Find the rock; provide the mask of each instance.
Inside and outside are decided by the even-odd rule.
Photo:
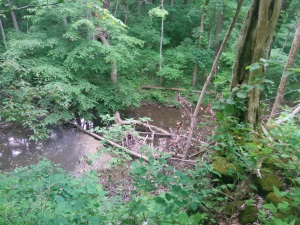
[[[245,209],[240,212],[240,214],[239,219],[241,224],[251,224],[257,221],[258,216],[257,215],[258,211],[256,207],[254,206],[246,206]]]
[[[290,203],[290,200],[282,196],[276,196],[274,192],[270,192],[266,197],[266,201],[269,203],[273,203],[274,205],[278,205],[279,203],[286,202]]]
[[[222,175],[230,177],[233,177],[235,173],[237,170],[236,166],[232,163],[228,162],[226,158],[220,157],[218,156],[214,158],[213,163],[214,170]]]
[[[283,183],[275,173],[275,172],[268,168],[264,168],[266,169],[262,169],[261,174],[262,174],[262,178],[257,178],[256,180],[258,184],[260,191],[266,194],[273,191],[273,186],[277,187],[279,190],[283,187]]]

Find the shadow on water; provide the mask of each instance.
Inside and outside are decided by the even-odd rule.
[[[95,149],[99,146],[99,142],[93,138],[78,131],[72,128],[67,128],[65,129],[60,126],[55,126],[52,131],[51,136],[48,140],[44,140],[36,142],[29,140],[29,132],[19,127],[14,126],[0,130],[0,169],[3,171],[8,171],[12,170],[18,166],[26,166],[37,163],[42,156],[50,160],[54,163],[60,165],[61,168],[71,171],[75,171],[78,164],[79,159],[85,155],[91,148]]]

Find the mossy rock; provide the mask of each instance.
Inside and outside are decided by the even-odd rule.
[[[226,158],[217,156],[218,157],[215,157],[212,164],[213,164],[214,170],[222,175],[229,177],[233,177],[235,173],[237,170],[236,166],[234,164],[227,161]]]
[[[254,206],[246,206],[246,208],[240,212],[239,221],[242,224],[247,224],[251,223],[251,224],[257,221],[258,217],[258,211],[256,207]]]
[[[274,158],[270,157],[271,158],[266,159],[263,164],[267,167],[269,168],[276,169],[282,169],[284,162],[283,162],[279,159]]]
[[[236,201],[229,203],[225,208],[225,212],[227,215],[231,215],[237,211],[244,203],[244,201]]]
[[[274,205],[278,205],[279,203],[286,202],[290,203],[290,200],[282,196],[277,196],[274,192],[270,192],[266,197],[266,201],[269,203],[273,203]]]
[[[267,170],[261,170],[262,178],[257,178],[256,180],[260,190],[265,194],[266,194],[273,191],[273,186],[277,187],[279,190],[283,187],[283,183],[282,182],[279,178],[275,173],[275,172],[269,169],[265,169]]]

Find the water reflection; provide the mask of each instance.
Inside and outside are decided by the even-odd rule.
[[[79,159],[92,149],[96,149],[99,145],[99,142],[93,138],[73,128],[63,128],[60,126],[55,126],[49,139],[37,142],[29,140],[29,132],[19,127],[11,127],[0,130],[0,169],[4,171],[9,171],[19,166],[26,166],[37,163],[40,157],[45,157],[57,164],[61,167],[70,171],[75,171],[78,164]]]

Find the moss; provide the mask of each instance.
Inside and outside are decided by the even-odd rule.
[[[243,201],[236,201],[229,203],[225,208],[225,210],[226,214],[230,215],[234,215],[232,214],[237,211],[244,203]]]
[[[267,167],[269,168],[276,169],[281,169],[283,167],[284,161],[283,163],[280,159],[276,159],[271,157],[267,159],[266,159],[263,164]]]
[[[260,189],[263,193],[268,193],[273,191],[273,186],[278,187],[276,188],[280,189],[283,187],[283,183],[282,182],[279,178],[275,173],[274,171],[267,169],[266,169],[261,172],[262,176],[262,178],[257,178],[257,182]]]
[[[269,203],[273,203],[274,205],[278,205],[279,203],[286,202],[290,203],[290,200],[284,197],[280,196],[276,196],[274,192],[270,192],[266,197],[266,201]]]
[[[254,206],[246,206],[246,208],[240,212],[239,221],[241,224],[245,224],[252,223],[256,221],[257,221],[258,216],[257,215],[258,211],[256,207]]]
[[[233,177],[234,174],[237,170],[234,164],[227,161],[226,158],[220,157],[215,157],[213,161],[213,164],[214,170],[222,175],[226,176]]]

